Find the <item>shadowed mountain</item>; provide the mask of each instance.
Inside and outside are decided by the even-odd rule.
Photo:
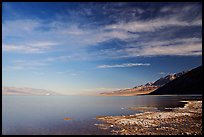
[[[202,94],[202,66],[200,66],[188,72],[173,80],[169,82],[163,86],[154,91],[148,94],[152,95],[156,95],[173,94]]]

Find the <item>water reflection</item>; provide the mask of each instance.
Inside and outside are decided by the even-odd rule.
[[[167,107],[178,107],[183,105],[179,100],[186,99],[195,99],[200,97],[194,96],[144,96],[122,97],[86,96],[2,96],[2,120],[2,130],[3,134],[33,134],[38,135],[42,134],[46,135],[55,134],[55,135],[60,134],[60,135],[67,134],[109,134],[108,131],[98,129],[94,124],[100,122],[95,119],[96,116],[107,115],[127,115],[137,113],[140,111],[129,110],[128,108],[133,107],[156,107],[160,109]],[[65,116],[70,118],[73,120],[64,120]]]

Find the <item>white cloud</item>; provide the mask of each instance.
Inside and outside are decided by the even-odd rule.
[[[148,63],[125,63],[123,64],[108,65],[102,65],[96,67],[98,68],[117,68],[130,67],[143,66],[150,66],[150,64]]]
[[[193,22],[189,22],[178,20],[175,16],[170,18],[158,18],[150,20],[144,21],[141,20],[112,24],[100,27],[95,29],[91,28],[80,28],[78,24],[69,24],[59,21],[55,21],[48,23],[43,22],[43,20],[25,20],[8,21],[5,23],[3,23],[3,39],[4,43],[6,42],[4,38],[7,36],[15,36],[19,37],[23,39],[28,43],[33,43],[33,39],[36,41],[42,41],[43,38],[47,41],[54,41],[54,43],[58,43],[59,41],[70,48],[70,47],[81,46],[86,46],[95,45],[99,43],[106,42],[113,39],[118,39],[123,41],[127,41],[130,39],[134,39],[138,38],[138,35],[128,33],[128,31],[135,32],[140,32],[155,31],[155,30],[170,26],[198,26],[202,25],[201,19]],[[40,52],[42,49],[39,48],[40,44],[37,49],[36,46],[32,46],[28,49],[24,44],[21,47],[19,44],[14,43],[5,50],[7,51],[12,51],[16,50],[20,51],[23,48],[27,49],[29,53],[30,52]],[[15,27],[18,26],[22,26],[24,23],[23,27]],[[18,47],[14,46],[18,45]]]
[[[43,20],[28,20],[23,19],[21,20],[7,21],[2,24],[3,29],[2,34],[3,32],[3,51],[9,52],[30,53],[42,53],[47,52],[51,50],[55,50],[57,48],[63,50],[70,50],[79,49],[80,47],[93,46],[103,42],[106,42],[113,39],[125,40],[133,37],[128,32],[117,30],[106,31],[103,27],[95,29],[91,28],[81,28],[76,24],[70,24],[58,21],[55,21],[48,23],[43,22]],[[18,39],[14,41],[8,39],[8,37]],[[15,27],[18,26],[22,26],[24,23],[23,27]],[[54,46],[59,44],[61,46]],[[134,37],[138,37],[135,34]],[[23,40],[23,44],[22,41],[20,41]]]
[[[49,63],[41,60],[13,60],[11,65],[10,63],[10,65],[5,67],[5,69],[9,71],[22,70],[39,70],[43,68],[45,66],[49,65]]]

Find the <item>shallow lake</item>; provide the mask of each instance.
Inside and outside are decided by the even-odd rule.
[[[2,95],[2,134],[7,135],[24,135],[28,134],[37,135],[49,135],[53,134],[58,135],[66,135],[77,134],[75,135],[86,134],[94,135],[101,134],[110,134],[108,130],[102,130],[97,128],[94,124],[99,124],[101,121],[95,120],[96,116],[124,115],[128,115],[137,113],[141,113],[140,111],[130,110],[127,108],[134,107],[154,107],[158,108],[158,111],[168,107],[181,107],[185,104],[180,102],[181,100],[198,99],[203,97],[201,95],[179,96],[133,96],[129,97],[113,96],[14,96],[10,96]],[[65,117],[73,119],[71,120],[64,120]]]

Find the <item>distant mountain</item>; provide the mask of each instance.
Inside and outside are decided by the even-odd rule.
[[[178,77],[165,84],[165,85],[150,93],[148,94],[152,95],[156,95],[171,94],[202,94],[202,66],[200,66],[196,68],[182,74],[183,73],[178,73],[177,75]],[[172,76],[171,79],[173,78]]]
[[[50,91],[42,89],[29,88],[25,88],[9,87],[2,87],[2,94],[5,95],[58,95],[58,94],[52,91]]]
[[[145,86],[141,85],[142,86],[139,86],[132,88],[119,90],[110,92],[106,92],[100,93],[101,95],[112,96],[132,96],[144,94],[147,94],[153,91],[159,87],[151,85],[147,86],[149,85]]]

